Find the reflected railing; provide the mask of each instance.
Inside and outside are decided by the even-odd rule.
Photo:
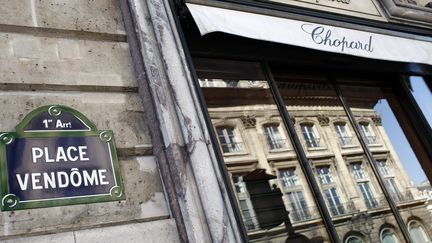
[[[356,209],[353,202],[349,202],[345,203],[331,206],[329,208],[332,215],[332,216],[337,217],[335,216],[340,216],[353,213],[357,210]]]
[[[320,138],[314,138],[312,139],[307,139],[305,140],[306,144],[307,147],[309,148],[313,148],[320,147]]]
[[[305,207],[303,208],[291,209],[289,212],[289,217],[292,223],[297,223],[311,220],[320,218],[320,215],[318,210],[317,207]]]
[[[234,142],[232,143],[225,143],[221,144],[221,147],[224,154],[227,153],[236,153],[243,152],[243,142]]]
[[[286,139],[277,139],[273,140],[270,140],[272,141],[267,140],[267,144],[270,150],[270,151],[283,149],[287,149],[288,147],[288,140]]]
[[[405,191],[397,193],[392,193],[391,196],[393,200],[397,203],[403,203],[411,201],[415,200],[414,199],[414,197],[411,191]]]
[[[364,136],[365,141],[366,139],[367,144],[376,144],[377,142],[376,136],[372,136],[368,135],[369,136]]]
[[[339,140],[342,146],[348,146],[353,144],[353,137],[351,136],[339,136]]]

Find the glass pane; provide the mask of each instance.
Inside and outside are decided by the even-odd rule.
[[[430,190],[430,184],[423,170],[420,162],[427,164],[431,162],[424,158],[420,160],[417,154],[421,154],[421,147],[415,145],[419,143],[417,143],[404,113],[400,106],[391,86],[381,82],[379,86],[364,85],[357,83],[346,81],[340,85],[343,94],[358,123],[361,131],[363,126],[367,126],[369,136],[373,137],[373,141],[366,136],[366,132],[361,133],[368,147],[371,152],[379,174],[381,177],[390,196],[397,206],[401,215],[410,215],[429,222],[430,214],[425,203],[427,202],[427,197],[420,190]],[[382,242],[398,242],[396,239],[402,240],[400,233],[396,227],[394,229],[386,231],[381,236]],[[428,224],[428,229],[432,226]]]
[[[318,76],[314,77],[290,77],[285,74],[278,74],[284,70],[275,67],[273,71],[278,86],[285,102],[286,108],[294,123],[297,134],[307,157],[321,191],[328,210],[341,240],[348,239],[352,242],[357,242],[357,238],[349,236],[358,235],[360,240],[367,242],[379,242],[379,231],[384,222],[393,222],[397,228],[394,217],[389,209],[389,205],[383,197],[382,191],[372,171],[369,163],[343,107],[332,85],[327,82],[325,77]],[[371,143],[375,143],[371,127],[365,124],[363,133],[365,137],[370,137]],[[367,110],[364,114],[370,114],[371,110]]]
[[[412,93],[412,94],[423,113],[426,119],[432,127],[432,94],[430,88],[425,81],[423,77],[415,76],[413,76],[409,78],[408,85]]]
[[[222,61],[213,67],[207,66],[204,71],[197,70],[201,87],[212,123],[215,131],[227,170],[232,178],[240,210],[251,241],[258,242],[280,241],[284,242],[287,237],[287,230],[281,221],[270,227],[262,221],[263,207],[256,205],[267,200],[263,197],[257,199],[254,188],[248,184],[249,176],[258,169],[262,169],[273,178],[263,186],[270,190],[275,185],[280,189],[282,198],[281,202],[285,215],[289,217],[290,223],[295,231],[311,239],[323,239],[328,242],[328,238],[311,192],[308,187],[307,181],[301,169],[283,121],[275,103],[267,81],[261,75],[250,75],[250,73],[259,73],[259,71],[237,71],[236,67],[247,70],[247,65],[243,62]],[[267,213],[277,209],[266,208]],[[257,68],[256,64],[251,64],[251,69]],[[303,230],[310,227],[312,230]],[[232,62],[232,66],[227,65]]]

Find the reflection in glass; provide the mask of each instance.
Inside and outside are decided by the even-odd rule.
[[[424,116],[430,125],[432,126],[432,95],[431,91],[429,87],[423,78],[424,77],[415,76],[411,76],[408,82],[408,86],[410,89],[414,98],[422,111]]]
[[[398,243],[400,242],[394,231],[391,229],[385,228],[387,229],[383,229],[381,233],[381,242],[384,243]]]
[[[409,123],[406,122],[407,119],[391,86],[386,86],[384,82],[379,86],[365,86],[346,81],[340,85],[342,92],[359,126],[360,131],[365,142],[368,146],[379,174],[390,197],[397,207],[401,215],[408,214],[414,217],[426,220],[431,224],[429,220],[431,211],[428,208],[429,201],[419,189],[424,187],[426,183],[430,188],[425,190],[431,190],[430,185],[428,181],[417,157],[415,151],[420,152],[422,148],[414,146],[418,143],[409,142],[409,137],[413,142],[415,139],[410,132]],[[399,242],[397,235],[400,235],[399,229],[395,227],[382,230],[381,237],[381,242]],[[421,161],[424,163],[430,163],[430,161]],[[407,222],[404,222],[407,229]]]
[[[318,182],[325,203],[334,223],[340,239],[351,239],[344,242],[362,242],[362,238],[348,237],[352,234],[364,236],[364,242],[379,242],[380,227],[383,227],[383,222],[388,222],[398,230],[398,226],[376,178],[369,163],[353,127],[333,86],[320,76],[315,79],[310,78],[303,80],[297,76],[293,81],[285,76],[274,74],[277,84],[284,99],[287,110],[292,119],[299,138],[303,146],[306,156]],[[378,137],[372,118],[377,114],[370,108],[364,107],[355,114],[361,121],[362,126],[360,133],[371,147],[375,147],[381,141]],[[381,150],[381,156],[385,156],[385,152]],[[312,143],[319,138],[318,144]]]
[[[216,128],[217,133],[220,144],[224,153],[228,153],[241,152],[241,148],[240,147],[241,143],[239,142],[239,138],[235,136],[234,132],[234,128],[226,127],[222,128]]]
[[[307,180],[303,173],[291,144],[281,116],[275,103],[267,82],[262,80],[251,80],[239,78],[225,79],[230,76],[222,71],[213,76],[205,75],[199,81],[204,95],[208,110],[219,144],[227,170],[231,176],[236,193],[237,202],[251,241],[284,241],[287,236],[287,229],[282,225],[276,226],[269,229],[262,227],[256,205],[254,205],[253,193],[248,186],[245,178],[257,169],[264,169],[266,174],[277,177],[269,182],[268,187],[277,186],[283,195],[283,202],[294,231],[301,230],[301,234],[311,239],[315,238],[328,239],[327,235],[311,192],[308,186]],[[311,146],[319,146],[318,136],[314,136],[314,131],[310,129]],[[224,80],[216,77],[223,72]]]
[[[414,221],[409,222],[409,231],[413,241],[413,243],[422,243],[427,242],[425,243],[431,242],[429,238],[422,225],[417,221],[413,220]]]

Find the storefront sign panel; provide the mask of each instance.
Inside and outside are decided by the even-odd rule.
[[[93,123],[80,113],[70,108],[63,106],[46,106],[37,109],[26,116],[22,122],[16,127],[16,132],[6,133],[0,133],[0,147],[1,209],[4,211],[33,208],[95,202],[124,200],[122,181],[112,131],[98,131]]]
[[[429,41],[406,38],[363,31],[315,23],[251,13],[194,4],[187,4],[188,7],[202,35],[214,32],[221,32],[261,40],[274,42],[318,50],[350,55],[368,58],[400,62],[417,63],[432,65],[432,39]]]
[[[374,0],[360,0],[362,1],[354,0],[268,0],[268,1],[281,3],[285,4],[298,6],[324,11],[337,13],[352,16],[372,19],[386,21],[386,19],[383,14],[379,7],[379,4]]]

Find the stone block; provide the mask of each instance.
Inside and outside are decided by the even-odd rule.
[[[81,55],[80,54],[80,47],[77,40],[59,39],[58,42],[58,50],[59,56],[60,58],[69,59],[80,59]]]
[[[3,219],[1,225],[0,238],[8,236],[11,237],[22,234],[35,234],[54,233],[60,231],[67,231],[117,224],[122,224],[126,222],[150,220],[160,219],[169,217],[167,206],[163,193],[163,189],[154,157],[136,157],[119,160],[125,188],[126,200],[120,201],[58,207],[46,208],[8,212],[0,212]],[[82,237],[93,237],[98,230],[90,230]],[[113,230],[109,227],[102,232]],[[75,242],[90,242],[82,240],[78,240]],[[145,231],[148,227],[142,227]]]
[[[68,0],[33,0],[35,5],[37,24],[38,27],[83,31],[116,34],[125,34],[118,1],[116,0],[105,0],[101,1],[87,0],[76,0],[72,1]]]
[[[18,38],[20,39],[16,39],[13,41],[13,45],[14,55],[18,58],[40,58],[41,56],[41,46],[40,39],[38,38]]]
[[[99,130],[113,130],[117,147],[120,151],[124,149],[134,149],[138,146],[151,144],[151,142],[146,123],[140,98],[136,93],[118,93],[112,92],[108,93],[96,92],[98,93],[88,92],[0,92],[0,106],[2,107],[0,117],[0,131],[5,132],[14,131],[17,124],[32,110],[41,106],[53,104],[59,104],[69,106],[81,112],[94,122]]]
[[[5,50],[0,53],[0,83],[7,84],[57,85],[71,86],[71,89],[78,89],[82,86],[98,86],[98,90],[103,90],[105,86],[116,87],[135,88],[137,85],[134,75],[128,44],[124,43],[100,41],[79,40],[58,38],[39,37],[21,34],[9,34],[5,33],[0,35],[0,51]],[[16,56],[11,56],[11,46],[13,47]]]
[[[119,226],[109,227],[79,231],[75,233],[76,242],[108,243],[116,243],[120,242],[139,243],[144,242],[149,243],[156,242],[154,243],[167,242],[174,243],[179,242],[179,238],[174,219],[166,219],[168,220],[163,220],[145,223],[131,224]]]
[[[32,7],[31,1],[4,0],[2,0],[0,7],[0,24],[16,25],[25,26],[33,26]]]
[[[75,243],[74,233],[72,232],[68,232],[64,233],[61,233],[45,235],[29,237],[6,240],[0,241],[2,243],[26,243],[30,242],[35,243],[55,243],[59,242],[64,243]]]

